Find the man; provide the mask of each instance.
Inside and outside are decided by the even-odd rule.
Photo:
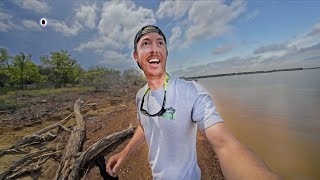
[[[213,101],[204,89],[200,85],[195,82],[187,81],[171,77],[166,72],[166,65],[168,52],[167,49],[166,38],[162,31],[156,26],[148,25],[139,30],[134,39],[134,49],[133,56],[138,65],[144,72],[147,81],[147,85],[140,89],[136,98],[138,119],[141,123],[137,128],[133,137],[123,151],[109,158],[106,167],[107,171],[110,175],[115,176],[121,165],[130,155],[137,148],[146,140],[149,147],[149,163],[152,170],[153,179],[175,180],[179,179],[196,180],[200,179],[201,175],[197,162],[196,151],[196,134],[197,128],[203,132],[212,146],[218,157],[225,179],[278,179],[278,177],[269,170],[262,160],[234,137],[225,126],[222,119],[216,111]]]

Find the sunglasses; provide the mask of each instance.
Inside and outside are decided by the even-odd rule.
[[[148,110],[143,109],[144,100],[145,96],[147,93],[145,93],[142,99],[141,105],[140,108],[140,112],[145,115],[148,116],[152,117],[159,116],[163,115],[166,111],[167,110],[163,107],[165,107],[166,99],[166,92],[165,90],[164,98],[163,102],[162,107],[159,112],[155,113],[156,114],[151,114],[146,111]]]
[[[165,89],[163,103],[161,108],[160,111],[154,114],[150,114],[150,113],[146,111],[148,110],[143,109],[144,99],[147,93],[149,92],[150,88],[148,88],[144,94],[144,95],[141,102],[140,108],[140,112],[144,115],[152,117],[158,116],[162,116],[166,111],[165,107],[166,101],[166,90],[167,84],[170,78],[170,75],[168,74],[166,74],[166,78],[164,84]]]

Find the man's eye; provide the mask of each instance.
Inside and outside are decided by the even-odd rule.
[[[144,42],[143,41],[142,46],[146,46],[150,44],[148,42]]]

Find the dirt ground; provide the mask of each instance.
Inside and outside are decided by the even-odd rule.
[[[91,91],[78,93],[76,92],[70,92],[50,97],[22,97],[25,101],[29,101],[28,106],[5,114],[0,114],[0,150],[9,146],[22,137],[63,119],[73,111],[73,104],[79,97],[85,102],[96,103],[96,106],[83,108],[81,112],[86,123],[86,138],[83,147],[83,151],[100,139],[106,136],[126,128],[131,124],[138,125],[136,118],[135,93],[138,89],[134,89],[129,93],[119,95],[115,93],[99,92],[93,92]],[[121,168],[119,174],[119,179],[127,180],[138,179],[152,179],[151,171],[147,161],[148,157],[148,148],[145,142],[138,150],[134,152]],[[197,149],[198,161],[202,174],[202,179],[224,179],[222,175],[218,160],[206,139],[202,134],[198,133],[197,138]],[[39,172],[32,175],[23,177],[23,179],[52,179],[58,166],[59,158],[47,162]],[[88,180],[95,179],[103,179],[100,175],[98,167],[94,165],[94,162],[90,162],[90,164],[84,172],[84,179]],[[112,155],[122,150],[131,139],[127,140],[117,143],[109,149],[101,153],[107,159]],[[0,158],[0,172],[4,171],[17,157],[13,156],[8,157],[4,156]],[[70,128],[72,125],[72,119],[65,126]],[[64,138],[67,139],[67,132]]]

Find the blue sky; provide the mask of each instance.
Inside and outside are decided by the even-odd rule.
[[[53,51],[58,51],[65,49],[85,68],[92,66],[101,65],[111,68],[116,68],[121,70],[136,66],[132,57],[133,39],[136,32],[143,26],[147,24],[154,24],[159,26],[167,36],[169,54],[167,68],[169,72],[178,72],[186,74],[192,69],[199,71],[210,64],[220,68],[235,66],[234,59],[241,59],[236,68],[228,70],[240,70],[240,64],[242,69],[254,70],[254,68],[267,66],[265,62],[275,62],[279,64],[277,60],[284,59],[281,67],[293,67],[295,63],[298,67],[298,60],[290,60],[299,54],[299,60],[306,59],[317,59],[320,55],[320,25],[320,1],[313,0],[269,1],[251,0],[253,1],[230,0],[224,1],[220,0],[204,1],[139,1],[65,0],[46,1],[38,0],[5,0],[0,2],[0,47],[8,49],[12,56],[21,51],[33,55],[32,60],[39,64],[39,56],[48,55]],[[43,28],[39,22],[41,18],[47,18],[47,25]],[[229,62],[220,67],[217,63],[224,61]],[[208,68],[201,73],[213,73]],[[320,60],[314,61],[309,65],[319,64]],[[254,62],[250,69],[250,62]],[[258,66],[258,62],[264,62]]]

